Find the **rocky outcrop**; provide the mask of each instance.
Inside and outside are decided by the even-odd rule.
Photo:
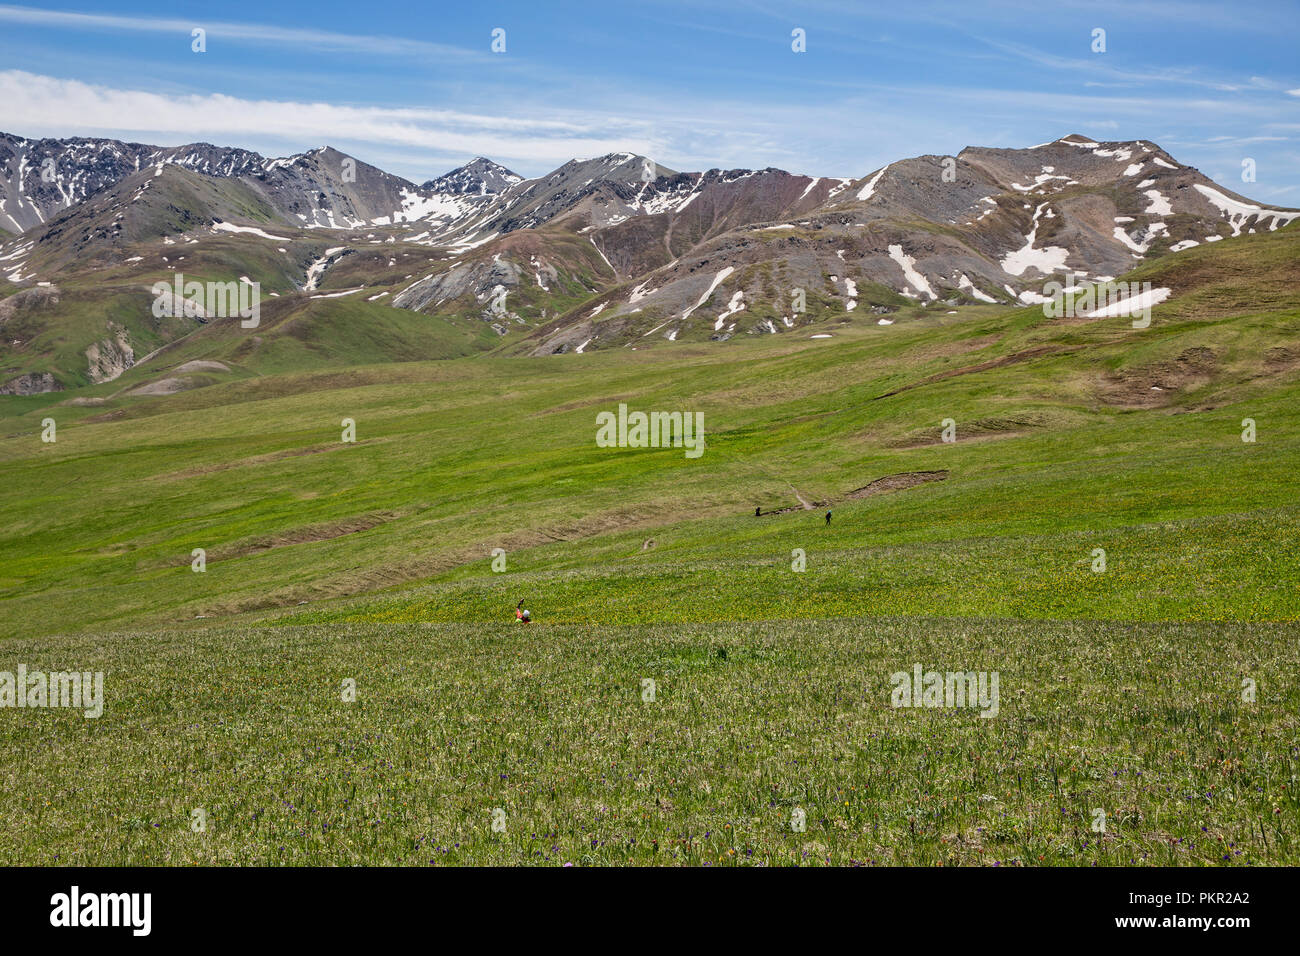
[[[58,305],[60,300],[60,289],[56,286],[50,285],[24,289],[0,301],[0,327],[4,326],[12,319],[24,313],[33,312]]]
[[[61,391],[62,387],[50,372],[46,372],[24,374],[0,385],[0,395],[22,396]]]
[[[95,384],[113,381],[134,365],[134,352],[128,340],[126,330],[119,327],[110,326],[110,337],[95,343],[88,347],[85,353],[88,361],[88,378]]]

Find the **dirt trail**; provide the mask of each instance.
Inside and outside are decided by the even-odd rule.
[[[810,503],[801,496],[797,489],[795,489],[793,485],[787,482],[792,491],[805,510],[814,510],[814,505]]]

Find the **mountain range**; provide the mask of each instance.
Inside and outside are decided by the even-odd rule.
[[[167,148],[102,139],[29,139],[0,133],[0,394],[28,394],[109,382],[146,361],[164,370],[199,364],[252,374],[281,366],[290,351],[323,365],[337,359],[412,360],[490,351],[537,355],[725,340],[744,335],[831,333],[836,322],[916,322],[963,307],[1028,305],[1042,301],[1045,281],[1064,274],[1101,281],[1121,276],[1145,260],[1231,237],[1287,227],[1300,211],[1264,206],[1211,181],[1150,141],[1100,142],[1075,134],[1025,149],[969,147],[954,156],[920,155],[850,179],[796,175],[778,169],[678,172],[630,152],[568,162],[545,176],[527,180],[484,157],[418,185],[327,147],[280,159],[206,143]],[[259,328],[208,315],[154,317],[150,287],[179,273],[188,279],[257,283],[265,297]],[[164,392],[205,384],[208,378],[168,376]]]

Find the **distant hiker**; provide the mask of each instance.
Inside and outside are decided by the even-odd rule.
[[[521,598],[516,607],[516,615],[517,621],[524,623],[531,623],[531,618],[530,611],[526,609],[522,609],[523,600]]]
[[[831,523],[832,515],[832,511],[828,510],[825,516],[825,522],[827,526]]]
[[[761,516],[761,506],[757,506],[755,510],[755,516]]]

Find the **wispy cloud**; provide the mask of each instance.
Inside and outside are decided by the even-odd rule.
[[[650,153],[657,144],[642,124],[627,124],[621,129],[600,130],[569,121],[436,110],[273,100],[253,100],[218,94],[177,95],[114,88],[12,70],[0,72],[0,128],[17,131],[54,130],[60,136],[128,131],[136,135],[154,134],[170,140],[177,136],[243,142],[271,138],[315,145],[336,141],[359,142],[433,149],[444,155],[487,155],[507,160],[520,158],[557,164],[577,156],[597,155],[627,149]]]
[[[368,161],[400,157],[406,174],[416,177],[442,170],[435,166],[411,168],[411,150],[429,153],[429,163],[485,155],[530,174],[544,172],[572,159],[630,150],[687,169],[775,164],[806,172],[817,165],[809,155],[812,128],[829,126],[841,111],[838,107],[772,107],[765,116],[738,123],[746,104],[728,100],[701,100],[689,104],[663,103],[647,93],[595,100],[587,110],[546,108],[532,99],[517,101],[511,114],[234,97],[215,93],[170,93],[113,87],[15,70],[0,71],[0,129],[29,136],[115,136],[174,146],[199,139],[263,150],[272,144],[291,152],[325,144],[362,146]]]
[[[172,34],[188,38],[195,27],[205,29],[209,45],[224,39],[244,44],[286,45],[329,52],[351,52],[368,55],[433,56],[463,60],[489,60],[490,52],[470,50],[458,46],[410,38],[333,32],[315,29],[276,26],[270,24],[220,21],[201,16],[186,18],[146,17],[69,12],[0,4],[0,21],[67,29]]]
[[[1170,67],[1155,69],[1133,70],[1115,66],[1101,53],[1085,59],[1060,56],[1018,43],[1004,41],[983,36],[974,37],[993,48],[1033,64],[1055,70],[1086,73],[1090,76],[1105,78],[1088,81],[1090,85],[1132,85],[1165,84],[1190,86],[1228,92],[1251,88],[1256,89],[1267,88],[1265,80],[1252,76],[1248,82],[1233,82],[1227,79],[1206,76],[1203,69],[1196,67]]]

